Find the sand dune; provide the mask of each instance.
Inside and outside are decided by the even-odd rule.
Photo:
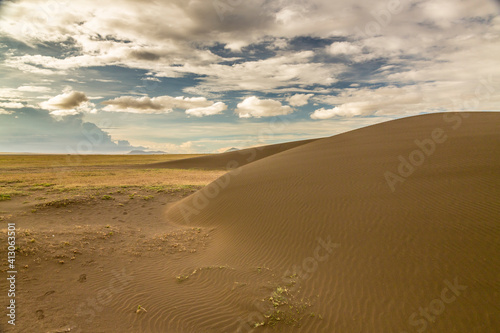
[[[75,193],[71,200],[65,199],[68,194],[48,188],[42,192],[49,202],[43,205],[38,193],[31,204],[24,204],[27,197],[14,195],[1,205],[14,215],[1,217],[17,223],[20,251],[17,264],[20,269],[17,321],[14,331],[0,322],[0,332],[171,332],[175,333],[292,332],[500,332],[500,202],[500,112],[431,114],[396,120],[317,140],[266,147],[260,150],[217,155],[206,158],[179,161],[176,167],[208,167],[244,166],[232,170],[197,192],[192,187],[152,186],[90,188]],[[104,166],[103,171],[111,177],[130,177],[129,170]],[[139,180],[143,171],[151,177],[163,177],[158,170],[136,170]],[[0,253],[7,259],[6,247]],[[0,287],[7,290],[5,278]]]
[[[227,152],[223,153],[184,159],[156,163],[140,166],[140,168],[155,168],[202,169],[221,169],[228,170],[236,168],[261,159],[314,141],[317,139],[312,139],[278,144],[268,145]]]
[[[232,171],[198,192],[177,203],[168,210],[167,216],[170,223],[214,229],[214,243],[187,266],[227,265],[228,269],[210,270],[197,274],[178,290],[165,291],[170,296],[183,296],[184,310],[174,309],[151,316],[150,320],[161,328],[179,332],[251,332],[251,326],[259,326],[255,331],[271,331],[270,326],[277,323],[288,331],[321,332],[498,332],[500,328],[500,223],[500,113],[456,113],[452,114],[432,114],[406,118],[376,125],[312,142],[254,162]],[[167,307],[165,302],[159,294],[155,302]]]

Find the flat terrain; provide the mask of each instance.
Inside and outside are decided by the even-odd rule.
[[[107,163],[104,156],[80,165],[55,167],[10,156],[9,166],[2,162],[0,181],[2,223],[15,222],[17,230],[18,303],[16,332],[275,332],[500,332],[500,202],[500,112],[423,115],[396,120],[301,144],[240,164],[240,156],[258,156],[258,151],[203,157],[167,162],[155,156],[142,163],[138,155]],[[231,162],[243,165],[227,172],[221,168]],[[4,246],[0,254],[5,271],[7,254]],[[5,279],[0,280],[0,290],[8,290]],[[0,327],[10,331],[3,317]],[[5,226],[0,241],[6,244]],[[169,169],[182,164],[185,169]]]
[[[16,332],[49,332],[64,331],[73,327],[73,332],[84,326],[83,332],[114,332],[114,328],[98,329],[92,321],[87,321],[93,312],[97,316],[105,302],[96,301],[94,292],[105,286],[128,265],[142,264],[142,258],[177,256],[185,252],[195,251],[207,241],[200,229],[182,228],[165,229],[163,219],[166,205],[194,192],[226,172],[214,171],[146,168],[134,169],[129,167],[135,164],[193,157],[193,155],[118,156],[112,155],[77,156],[59,155],[0,155],[0,220],[2,224],[1,243],[7,245],[6,222],[16,222],[16,264],[18,272],[16,299],[18,303]],[[6,246],[2,246],[0,253],[3,274],[7,275],[7,257]],[[92,303],[98,308],[84,309],[84,305],[93,293],[94,297]],[[67,324],[67,318],[81,319],[84,324]],[[8,330],[10,325],[2,318],[0,332]],[[7,291],[6,279],[2,279],[0,285],[3,291]],[[6,293],[2,292],[2,300],[6,300]],[[118,289],[110,291],[118,294]]]

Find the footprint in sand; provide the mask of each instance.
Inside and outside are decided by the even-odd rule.
[[[44,317],[44,313],[43,310],[37,310],[35,313],[38,320],[40,320],[44,319],[45,315]]]
[[[82,283],[85,282],[86,282],[86,274],[81,274],[78,280],[78,282]]]

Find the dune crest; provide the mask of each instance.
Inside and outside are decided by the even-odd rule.
[[[168,168],[191,169],[204,169],[208,170],[215,169],[231,170],[281,152],[315,141],[317,139],[313,139],[261,146],[216,154],[190,158],[156,163],[141,166],[141,168]]]

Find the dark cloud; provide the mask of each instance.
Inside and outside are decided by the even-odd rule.
[[[143,51],[133,50],[130,54],[131,57],[135,59],[141,60],[154,61],[160,59],[160,56],[157,54],[151,52],[145,51]]]
[[[49,110],[68,110],[73,109],[79,107],[83,103],[89,100],[85,93],[77,91],[67,91],[60,95],[58,95],[43,103],[41,105],[45,108]]]

